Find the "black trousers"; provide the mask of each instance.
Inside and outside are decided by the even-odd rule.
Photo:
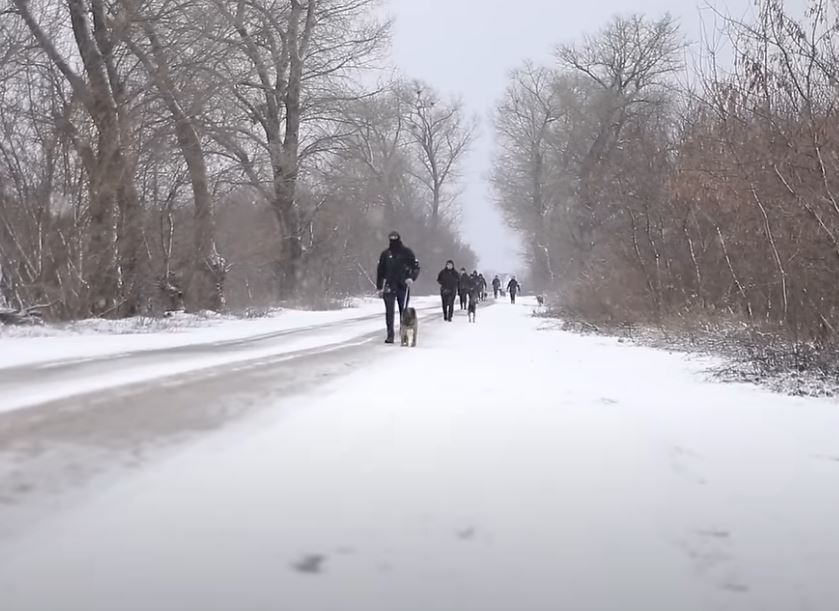
[[[516,296],[517,292],[515,290],[511,290],[510,293],[511,303],[514,304],[515,304],[516,300]]]
[[[405,307],[406,287],[401,286],[399,287],[388,287],[383,295],[383,299],[385,303],[386,313],[386,317],[387,337],[392,339],[395,335],[394,326],[394,321],[396,306],[398,305],[400,320]]]
[[[459,293],[460,303],[460,309],[464,311],[467,307],[467,293],[465,292],[461,292]]]
[[[496,298],[497,299],[499,295],[500,289],[496,288],[494,288],[494,298]]]
[[[449,292],[445,291],[441,291],[441,296],[443,312],[445,320],[451,320],[453,316],[455,300],[455,293],[452,291]]]

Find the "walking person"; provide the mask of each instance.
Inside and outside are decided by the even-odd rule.
[[[400,320],[406,304],[405,301],[409,288],[417,278],[420,272],[420,266],[412,250],[403,245],[400,234],[394,231],[389,234],[389,246],[381,253],[377,270],[377,293],[384,299],[386,311],[386,325],[387,333],[385,343],[394,344],[394,319],[396,307],[398,305]]]
[[[478,290],[479,286],[479,279],[478,275],[477,270],[473,270],[470,276],[470,289],[468,292],[470,296],[473,290],[474,291]]]
[[[467,310],[468,300],[468,295],[471,290],[471,281],[470,277],[467,273],[465,268],[461,268],[458,286],[458,293],[460,301],[460,310]]]
[[[495,275],[492,281],[492,285],[494,293],[494,298],[497,299],[501,290],[501,281],[498,275]]]
[[[516,297],[517,293],[521,291],[521,286],[514,275],[506,287],[510,295],[511,303],[515,305]]]
[[[454,304],[458,289],[460,278],[453,261],[449,260],[439,274],[437,280],[440,285],[441,296],[444,318],[445,321],[451,322],[453,318]]]
[[[482,301],[486,299],[487,295],[486,291],[487,287],[487,283],[482,273],[478,275],[480,299]]]

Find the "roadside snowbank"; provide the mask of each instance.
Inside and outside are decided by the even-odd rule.
[[[88,359],[105,356],[194,345],[246,340],[279,332],[318,327],[383,314],[383,307],[380,299],[355,299],[349,307],[337,310],[313,311],[278,309],[261,318],[243,318],[212,313],[200,314],[178,314],[169,318],[155,319],[141,317],[119,320],[92,319],[61,325],[41,327],[0,327],[0,369],[47,362]],[[413,303],[418,307],[432,307],[439,298],[431,297],[417,297]]]

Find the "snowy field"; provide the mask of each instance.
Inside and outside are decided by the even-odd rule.
[[[532,303],[481,307],[474,326],[460,312],[452,324],[424,321],[417,350],[385,346],[377,339],[353,348],[352,368],[280,398],[255,387],[263,408],[184,443],[180,448],[123,475],[117,482],[88,491],[83,499],[0,542],[0,607],[4,611],[280,611],[557,611],[839,610],[839,406],[835,400],[789,398],[750,386],[707,382],[707,360],[619,343],[616,339],[568,334],[531,315]],[[296,367],[293,361],[265,363],[266,372]],[[200,400],[225,402],[224,392]],[[6,502],[26,506],[26,495]],[[370,326],[381,331],[379,317]]]

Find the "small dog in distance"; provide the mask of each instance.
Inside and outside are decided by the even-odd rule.
[[[540,295],[537,295],[536,298],[538,306],[544,306],[545,302],[545,300],[544,296]]]
[[[477,296],[477,294],[474,294],[470,296],[467,311],[468,315],[468,319],[471,324],[476,322]]]
[[[416,347],[417,343],[418,319],[416,309],[412,307],[409,307],[404,309],[400,324],[400,332],[401,346],[405,346]]]

